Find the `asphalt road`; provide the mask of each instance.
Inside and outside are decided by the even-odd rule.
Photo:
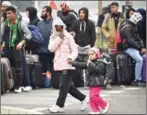
[[[110,108],[107,114],[146,114],[146,88],[142,88],[126,87],[114,86],[112,91],[104,90],[102,92],[102,96],[107,100],[110,102]],[[1,106],[19,107],[20,108],[30,109],[36,111],[42,112],[46,114],[50,114],[49,110],[48,112],[48,107],[50,107],[55,104],[57,96],[58,96],[58,90],[52,89],[39,89],[29,92],[24,92],[19,94],[11,93],[6,94],[2,96],[1,97]],[[88,114],[88,113],[90,110],[90,108],[83,112],[80,111],[80,102],[75,99],[69,95],[68,95],[65,106],[65,113],[63,114]],[[88,89],[83,88],[79,88],[80,90],[88,96]]]

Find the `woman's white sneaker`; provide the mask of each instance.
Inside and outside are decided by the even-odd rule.
[[[56,105],[50,108],[48,108],[49,111],[53,113],[63,113],[64,112],[64,108],[60,108],[60,107]]]
[[[83,111],[87,108],[88,102],[87,98],[86,98],[82,101],[81,102],[81,111]]]

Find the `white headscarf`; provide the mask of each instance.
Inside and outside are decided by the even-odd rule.
[[[6,1],[2,2],[2,5],[11,6],[11,3],[9,1]]]
[[[140,13],[136,12],[130,17],[130,19],[129,20],[135,24],[137,24],[141,19],[142,21],[142,15]]]

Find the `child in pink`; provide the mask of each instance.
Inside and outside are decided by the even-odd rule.
[[[87,78],[87,85],[89,86],[90,100],[90,106],[92,110],[93,111],[89,113],[92,114],[103,114],[107,112],[109,107],[109,103],[103,99],[100,95],[102,88],[101,90],[101,86],[104,86],[105,82],[104,84],[105,67],[105,63],[102,61],[99,49],[95,48],[90,48],[92,49],[89,49],[88,53],[89,59],[87,63],[83,62],[75,62],[77,61],[72,62],[72,64],[73,66],[85,69],[88,69],[88,74],[89,74]]]

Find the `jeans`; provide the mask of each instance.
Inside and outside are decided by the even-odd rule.
[[[93,111],[94,112],[100,112],[100,107],[101,109],[105,109],[105,108],[107,104],[107,102],[103,100],[104,99],[100,96],[101,88],[99,87],[89,87],[90,97],[89,95],[90,99],[90,102],[89,100],[90,104],[89,102],[91,108]]]
[[[68,93],[69,93],[74,97],[79,100],[82,101],[87,97],[79,91],[79,90],[75,88],[73,83],[72,80],[72,70],[68,70],[66,71],[62,71],[60,76],[59,91],[59,96],[57,100],[56,105],[57,105],[62,108],[63,106],[64,108],[64,104]]]
[[[133,48],[127,48],[129,49],[125,50],[126,55],[127,54],[136,61],[135,70],[135,81],[141,81],[142,79],[141,75],[143,63],[143,59],[140,54],[139,51]]]
[[[29,86],[31,86],[30,81],[30,76],[28,67],[26,61],[24,56],[22,62],[23,60],[23,85],[24,87]]]

